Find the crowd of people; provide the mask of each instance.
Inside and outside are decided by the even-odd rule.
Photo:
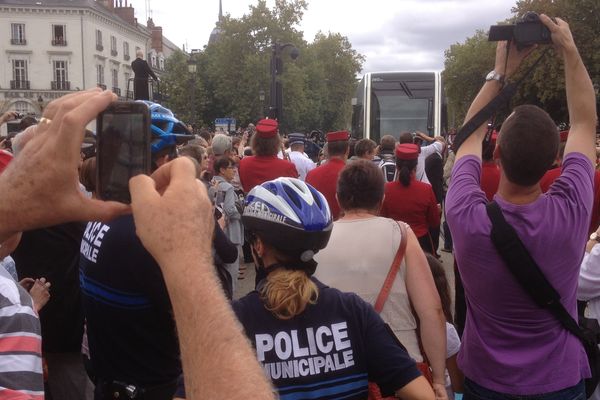
[[[511,272],[491,233],[496,226],[487,215],[491,205],[500,210],[571,316],[577,320],[577,299],[588,302],[589,317],[600,318],[600,276],[599,179],[595,141],[597,125],[595,91],[566,22],[540,15],[564,64],[570,130],[561,136],[549,115],[536,106],[519,105],[492,135],[484,123],[455,150],[444,139],[413,131],[383,136],[378,144],[370,139],[355,140],[344,130],[327,133],[322,156],[314,160],[306,154],[308,139],[303,133],[280,134],[277,120],[263,118],[238,137],[204,130],[180,143],[187,126],[165,107],[147,102],[152,114],[151,175],[138,175],[130,179],[131,205],[101,200],[96,191],[95,137],[84,127],[117,98],[112,92],[95,89],[66,95],[48,104],[40,121],[26,128],[11,141],[12,152],[0,150],[0,398],[25,399],[357,399],[583,399],[590,367],[581,341],[564,328],[551,311],[538,305]],[[500,41],[492,75],[510,79],[531,51]],[[502,80],[487,79],[468,111],[467,121],[485,107],[502,89]],[[454,302],[438,250],[443,219],[443,249],[455,256],[456,298]],[[232,297],[250,259],[255,269],[255,290],[233,302]],[[7,112],[1,122],[16,116]]]

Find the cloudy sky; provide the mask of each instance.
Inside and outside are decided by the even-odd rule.
[[[308,8],[304,15],[300,28],[304,33],[305,40],[311,42],[318,31],[329,32],[338,32],[348,37],[354,49],[367,57],[363,67],[364,72],[392,70],[410,70],[443,69],[444,51],[453,43],[462,42],[478,29],[484,29],[511,16],[510,10],[517,0],[307,0]],[[153,19],[156,25],[162,26],[164,35],[180,47],[185,43],[187,48],[204,48],[218,18],[219,0],[150,0]],[[256,0],[223,0],[223,13],[236,18],[248,13],[250,4],[255,4]],[[146,0],[130,0],[136,9],[136,16],[141,23],[146,20]],[[274,5],[274,0],[266,0],[269,6]]]

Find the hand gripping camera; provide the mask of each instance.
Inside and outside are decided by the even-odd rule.
[[[537,13],[531,11],[526,13],[522,19],[518,21],[513,25],[495,25],[490,27],[488,38],[489,41],[513,41],[516,45],[518,50],[537,44],[551,44],[551,34],[548,28],[541,22]]]

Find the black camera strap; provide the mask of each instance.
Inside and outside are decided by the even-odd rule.
[[[494,116],[497,111],[501,107],[503,103],[508,103],[517,91],[518,87],[529,75],[537,66],[546,55],[548,51],[547,48],[517,82],[512,82],[505,84],[505,85],[497,96],[493,99],[468,121],[461,127],[457,134],[453,144],[453,151],[456,153],[464,141],[476,130],[487,121]]]

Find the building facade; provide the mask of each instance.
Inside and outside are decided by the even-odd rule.
[[[5,58],[0,64],[0,113],[13,110],[26,114],[40,115],[47,103],[67,93],[97,86],[110,89],[123,99],[127,98],[128,92],[133,90],[133,85],[128,83],[133,74],[130,66],[139,48],[147,55],[149,63],[158,75],[164,69],[165,59],[178,48],[162,36],[162,29],[149,20],[147,26],[139,24],[135,18],[133,8],[120,0],[46,0],[42,2],[34,0],[0,0],[0,43],[0,52]],[[10,127],[0,127],[0,135],[5,135]]]

